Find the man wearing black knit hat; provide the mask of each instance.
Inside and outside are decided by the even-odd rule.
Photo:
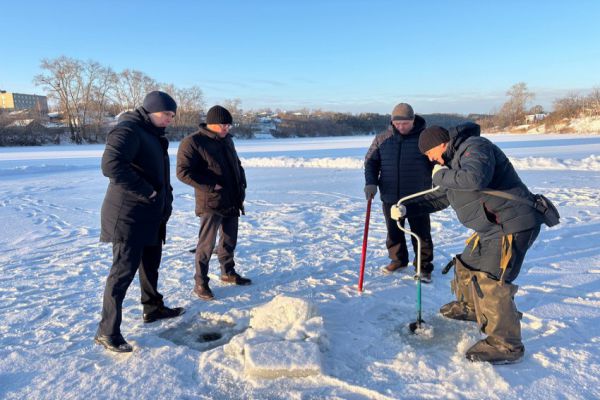
[[[391,273],[405,269],[409,262],[409,255],[404,232],[399,229],[396,221],[390,218],[390,207],[403,197],[416,192],[431,188],[431,171],[432,165],[427,158],[418,150],[418,143],[421,133],[426,126],[425,121],[421,116],[415,114],[411,106],[406,103],[399,103],[393,108],[389,129],[376,136],[366,155],[364,164],[365,184],[364,190],[367,200],[374,197],[379,186],[387,230],[386,246],[390,260],[389,264],[383,268],[384,273]],[[433,269],[433,249],[429,214],[408,217],[408,222],[412,231],[419,235],[422,241],[421,251],[422,271],[421,278],[423,282],[430,283]],[[418,245],[415,239],[411,237],[414,253],[418,252]],[[403,218],[400,222],[403,227],[407,219]]]
[[[201,123],[199,130],[183,139],[179,147],[177,157],[177,178],[195,189],[195,212],[200,218],[199,237],[195,253],[195,280],[194,293],[203,300],[213,300],[214,295],[208,284],[209,261],[216,243],[217,232],[221,236],[216,250],[221,269],[220,281],[240,285],[250,285],[252,280],[241,276],[235,271],[234,252],[237,242],[239,215],[244,213],[244,204],[246,185],[245,172],[237,155],[230,131],[234,120],[228,110],[221,106],[217,105],[209,109],[205,123]]]
[[[440,187],[436,192],[407,201],[405,206],[393,206],[391,212],[392,218],[397,219],[438,211],[450,205],[463,225],[475,231],[462,253],[454,258],[455,276],[451,286],[457,299],[441,307],[440,312],[445,317],[460,320],[477,321],[487,338],[476,343],[466,353],[467,360],[476,361],[485,361],[496,364],[518,362],[524,354],[520,325],[521,314],[517,310],[514,300],[518,287],[512,283],[518,276],[526,253],[539,234],[542,217],[531,205],[516,199],[532,199],[533,195],[520,179],[512,165],[500,148],[487,139],[480,136],[480,127],[472,122],[455,127],[449,131],[439,126],[433,126],[422,132],[419,142],[419,148],[430,160],[437,163],[433,170],[433,184]]]
[[[113,261],[104,292],[102,315],[95,341],[109,350],[117,352],[131,352],[132,348],[121,335],[122,303],[128,288],[138,270],[141,290],[141,301],[143,305],[143,322],[148,323],[161,319],[176,317],[184,312],[183,308],[169,308],[164,305],[162,296],[158,291],[158,272],[162,251],[162,244],[166,238],[166,224],[171,214],[173,197],[169,170],[168,141],[165,136],[165,128],[173,122],[177,108],[176,102],[166,92],[154,91],[146,95],[142,106],[133,111],[122,114],[116,127],[108,134],[106,146],[102,159],[102,171],[110,180],[101,210],[101,241],[113,243]]]

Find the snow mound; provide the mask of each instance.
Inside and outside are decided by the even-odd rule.
[[[278,295],[271,301],[252,310],[250,322],[250,327],[256,331],[261,333],[280,337],[287,340],[302,340],[310,338],[314,338],[320,335],[323,323],[322,319],[318,314],[314,305],[303,299],[290,297],[282,295]]]
[[[314,305],[305,299],[290,297],[283,295],[278,295],[269,302],[255,308],[250,312],[251,316],[248,329],[235,337],[222,348],[226,355],[236,357],[244,366],[245,373],[250,376],[264,378],[291,377],[308,376],[320,374],[321,370],[321,360],[320,353],[326,346],[326,333],[323,326],[323,319]]]

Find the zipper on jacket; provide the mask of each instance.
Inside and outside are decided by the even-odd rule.
[[[398,139],[398,150],[397,155],[398,153],[397,164],[397,188],[396,199],[400,199],[400,172],[401,158],[402,144],[401,137],[399,136]],[[397,134],[400,135],[400,134],[400,133]]]

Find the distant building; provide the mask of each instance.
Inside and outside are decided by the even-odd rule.
[[[529,124],[541,121],[545,119],[546,118],[546,114],[544,113],[541,113],[537,114],[532,114],[526,115],[525,119],[525,123],[528,124]]]
[[[47,96],[44,96],[8,92],[6,91],[0,90],[0,110],[16,111],[17,110],[31,110],[45,114],[48,112]]]

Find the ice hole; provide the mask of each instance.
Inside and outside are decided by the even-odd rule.
[[[185,346],[195,350],[203,352],[227,344],[233,337],[246,330],[247,326],[238,326],[237,324],[220,320],[203,319],[199,317],[198,319],[191,320],[170,328],[159,334],[159,336],[172,342],[178,345]]]
[[[207,342],[215,341],[220,339],[222,338],[222,334],[218,332],[209,332],[201,334],[198,338],[197,341],[202,343]]]

